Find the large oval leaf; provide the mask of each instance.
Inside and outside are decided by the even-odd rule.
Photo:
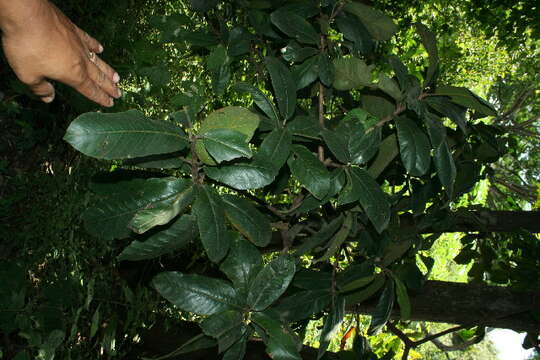
[[[273,24],[277,27],[284,33],[290,37],[295,39],[299,42],[309,44],[318,45],[320,41],[319,35],[310,23],[302,17],[292,12],[282,9],[278,9],[271,14],[270,18]]]
[[[257,325],[264,331],[267,336],[265,340],[267,348],[267,352],[273,360],[302,360],[302,358],[298,352],[297,347],[297,343],[294,338],[290,329],[275,318],[274,314],[268,314],[264,312],[254,312],[251,317],[253,321]]]
[[[155,258],[165,254],[171,253],[186,246],[197,235],[196,222],[195,217],[190,215],[184,215],[173,222],[163,230],[159,230],[150,236],[144,241],[133,241],[129,246],[124,249],[118,257],[119,261],[127,260],[131,261],[135,261]]]
[[[272,232],[269,219],[257,210],[251,202],[243,198],[238,197],[234,195],[224,195],[222,199],[225,206],[225,214],[234,227],[248,239],[257,246],[263,247],[269,244],[272,234]]]
[[[383,328],[386,323],[389,319],[393,308],[395,295],[394,282],[388,279],[379,300],[372,317],[370,326],[368,330],[368,335],[373,335]]]
[[[434,95],[447,96],[451,98],[453,102],[460,105],[476,111],[481,115],[486,116],[497,116],[497,113],[492,104],[481,98],[470,90],[466,88],[462,87],[446,86],[440,86],[439,88],[438,86]]]
[[[338,58],[333,61],[335,72],[333,87],[338,90],[347,91],[352,89],[371,85],[371,71],[374,67],[372,65],[368,66],[363,60],[355,57],[350,57],[348,58]]]
[[[240,311],[230,310],[214,314],[204,320],[200,325],[205,335],[216,338],[218,345],[218,352],[221,353],[229,348],[245,334],[247,327],[243,320],[243,315]]]
[[[326,168],[310,150],[303,146],[299,145],[295,145],[293,148],[294,154],[289,158],[288,163],[291,172],[306,189],[318,199],[324,198],[328,193],[331,187],[330,178],[330,174]]]
[[[247,83],[242,82],[237,84],[233,87],[238,91],[251,94],[254,102],[264,113],[267,117],[274,121],[277,126],[278,123],[279,115],[275,106],[273,102],[260,90]]]
[[[454,160],[452,154],[448,145],[446,141],[443,141],[436,150],[434,157],[436,168],[437,166],[437,174],[441,182],[444,187],[450,198],[452,197],[454,185],[456,177],[456,168]]]
[[[295,263],[290,257],[284,256],[280,256],[269,263],[259,272],[250,287],[249,293],[247,298],[247,302],[251,309],[257,311],[261,311],[268,307],[282,295],[289,285],[295,273]]]
[[[174,152],[184,149],[188,144],[188,139],[181,128],[171,123],[163,121],[155,121],[147,118],[140,111],[132,110],[126,112],[109,114],[103,113],[87,113],[80,116],[71,123],[66,132],[64,139],[80,152],[88,156],[107,160],[132,158]]]
[[[270,184],[274,181],[276,175],[277,175],[273,168],[270,168],[271,160],[266,161],[254,161],[225,166],[215,167],[205,167],[205,172],[210,178],[239,190],[258,189]]]
[[[399,141],[401,158],[404,166],[409,174],[415,176],[423,176],[429,169],[431,160],[430,153],[431,148],[429,140],[424,132],[418,128],[414,122],[407,118],[401,117],[396,119],[397,131]]]
[[[135,214],[142,210],[152,207],[166,206],[174,202],[176,197],[188,188],[190,183],[188,180],[170,177],[166,178],[138,179],[126,181],[121,181],[113,185],[109,185],[103,186],[110,195],[105,199],[100,201],[88,209],[83,215],[85,227],[91,234],[107,239],[113,239],[126,238],[132,233],[128,226]],[[124,190],[129,188],[129,192]]]
[[[193,207],[193,212],[196,216],[202,244],[205,249],[209,259],[214,262],[218,262],[225,257],[229,248],[231,239],[227,232],[225,221],[225,217],[224,206],[221,198],[214,189],[208,186],[200,186],[197,190],[197,197]]]
[[[332,294],[330,289],[325,289],[321,290],[314,290],[300,291],[283,299],[274,307],[271,308],[280,314],[280,317],[288,322],[294,322],[310,318],[312,315],[323,311],[327,305],[331,302]]]
[[[190,312],[201,315],[210,315],[229,310],[240,309],[240,305],[237,299],[235,290],[225,281],[218,279],[206,277],[198,275],[186,275],[179,272],[163,272],[154,277],[152,284],[163,297],[181,309]]]
[[[229,129],[214,129],[206,132],[201,135],[206,149],[217,163],[233,160],[242,157],[251,158],[252,154],[245,135],[237,131]]]
[[[393,20],[378,10],[364,4],[356,2],[347,2],[343,8],[346,11],[357,16],[367,29],[374,39],[381,41],[389,40],[397,31],[398,29]]]
[[[275,172],[278,172],[288,159],[290,152],[292,141],[292,134],[286,128],[280,128],[274,130],[265,137],[257,153],[254,157],[255,160],[262,163],[269,160]]]
[[[237,292],[243,295],[247,296],[247,292],[251,283],[262,267],[262,258],[257,248],[240,236],[238,234],[233,241],[228,255],[221,265],[220,270],[232,281]]]
[[[264,61],[270,75],[275,95],[281,115],[284,120],[288,120],[294,114],[296,105],[296,85],[293,77],[288,68],[279,60],[273,57],[266,57]]]

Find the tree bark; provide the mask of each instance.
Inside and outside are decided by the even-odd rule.
[[[531,311],[540,311],[540,292],[526,291],[522,292],[503,287],[476,284],[458,283],[438,281],[427,281],[421,291],[410,296],[412,311],[410,320],[448,323],[460,325],[481,326],[510,329],[520,332],[540,332],[540,323],[532,316]],[[377,299],[375,298],[367,302],[354,306],[349,307],[348,311],[356,311],[366,314],[372,313],[377,303]],[[399,309],[396,305],[392,314],[393,318],[399,318]]]

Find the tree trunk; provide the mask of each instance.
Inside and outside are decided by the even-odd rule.
[[[540,292],[533,292],[529,291],[521,292],[502,287],[477,284],[458,283],[438,281],[427,281],[422,290],[415,294],[411,294],[411,305],[412,309],[411,320],[448,323],[460,325],[482,326],[511,329],[520,332],[540,332],[540,324],[532,315],[532,311],[540,311]],[[357,306],[355,310],[365,314],[372,313],[377,303],[377,299],[375,298],[370,301]],[[399,309],[396,305],[392,317],[399,318]],[[354,311],[356,307],[352,306],[347,310]]]

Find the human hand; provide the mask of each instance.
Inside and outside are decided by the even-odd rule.
[[[14,6],[3,13],[10,15],[9,25],[2,26],[2,43],[6,58],[20,80],[28,86],[32,92],[48,103],[54,100],[55,94],[54,86],[46,79],[59,81],[70,86],[91,100],[103,106],[109,107],[114,105],[113,98],[119,98],[121,93],[117,85],[120,79],[116,71],[98,57],[95,53],[100,53],[104,50],[100,43],[75,25],[55,6],[47,0],[5,0],[15,5],[2,5],[4,6]],[[19,3],[18,7],[13,3]]]

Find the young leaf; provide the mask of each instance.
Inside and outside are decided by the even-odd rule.
[[[368,66],[363,60],[355,57],[350,57],[348,58],[339,58],[334,60],[333,62],[335,70],[335,76],[333,86],[336,90],[347,91],[352,89],[371,85],[371,71],[373,67],[372,65]]]
[[[237,84],[233,87],[239,92],[248,93],[252,96],[253,100],[258,107],[262,110],[267,117],[274,121],[277,127],[279,116],[276,108],[273,102],[260,90],[247,83],[242,82]]]
[[[188,144],[188,140],[182,128],[168,122],[148,119],[140,111],[132,110],[126,112],[109,114],[101,113],[87,113],[80,116],[71,123],[66,132],[64,139],[80,152],[88,156],[107,160],[132,158],[174,152],[184,149]]]
[[[217,263],[223,259],[227,253],[230,245],[230,241],[225,224],[225,217],[224,206],[221,197],[216,193],[214,189],[208,186],[200,186],[197,190],[197,195],[196,200],[193,206],[193,212],[196,216],[202,243],[210,260]]]
[[[411,312],[411,306],[409,297],[407,293],[407,290],[404,283],[396,276],[392,276],[394,280],[395,284],[396,293],[397,301],[400,307],[401,320],[406,320],[410,318]]]
[[[272,23],[284,33],[290,37],[295,39],[299,42],[309,44],[318,45],[320,41],[320,37],[311,24],[302,17],[296,14],[286,10],[278,9],[271,14],[270,17]]]
[[[236,292],[227,282],[223,280],[196,275],[188,275],[177,272],[163,272],[155,276],[152,282],[155,289],[166,299],[181,309],[201,315],[210,315],[229,310],[239,309],[241,305],[238,300]]]
[[[107,239],[119,239],[128,237],[131,233],[128,225],[137,212],[142,210],[157,206],[165,206],[174,202],[175,197],[185,191],[189,183],[187,180],[170,177],[165,178],[135,179],[128,181],[122,181],[110,186],[103,187],[115,191],[107,198],[100,201],[96,204],[88,209],[83,215],[86,229],[92,234]],[[129,191],[124,191],[124,189],[129,189]]]
[[[293,148],[294,154],[289,158],[288,163],[291,172],[306,189],[318,199],[321,199],[327,195],[330,189],[330,175],[328,171],[315,155],[305,147],[300,145],[295,145]]]
[[[174,218],[181,213],[192,203],[194,196],[194,191],[192,186],[190,186],[174,196],[174,198],[169,201],[161,203],[155,206],[138,211],[130,222],[129,227],[135,232],[139,234],[145,233],[147,231],[156,226],[167,224]]]
[[[135,261],[155,258],[165,254],[171,253],[186,246],[190,241],[194,239],[197,234],[196,227],[196,220],[194,216],[190,215],[184,215],[173,222],[163,230],[160,230],[150,236],[143,242],[135,240],[121,252],[117,259],[120,261]]]
[[[356,2],[347,2],[343,8],[347,12],[356,15],[364,25],[375,40],[382,41],[388,40],[399,30],[393,20],[378,10],[364,4]]]
[[[339,330],[339,326],[341,323],[345,314],[345,297],[338,296],[332,309],[331,310],[324,323],[319,342],[320,343],[318,353],[317,359],[321,359],[325,353],[330,342],[335,333]]]
[[[287,120],[291,118],[295,111],[296,103],[296,85],[294,81],[294,78],[287,67],[278,59],[271,57],[265,57],[265,64],[270,75],[275,95],[281,115],[284,120]]]
[[[280,256],[269,263],[258,273],[251,285],[247,299],[247,302],[251,309],[257,311],[261,311],[265,309],[279,298],[285,291],[289,285],[295,273],[295,263],[290,257],[284,256]]]
[[[221,353],[228,349],[236,342],[243,337],[246,331],[246,325],[243,320],[243,315],[240,311],[233,310],[226,311],[214,314],[204,320],[200,325],[205,335],[210,336],[216,339],[218,343],[218,352]]]
[[[380,187],[376,182],[365,170],[355,167],[351,169],[351,178],[353,182],[353,187],[357,189],[359,201],[366,214],[376,229],[380,234],[388,225],[391,217],[390,206],[386,194],[382,191]]]
[[[251,202],[243,198],[238,197],[234,195],[224,195],[222,199],[225,206],[225,214],[233,226],[248,239],[254,244],[261,247],[268,245],[271,239],[272,233],[270,222],[266,216],[265,216],[256,209]]]
[[[266,340],[267,352],[273,360],[303,360],[297,350],[297,344],[292,334],[291,330],[279,322],[275,317],[265,313],[266,312],[253,312],[251,318],[255,324],[264,330],[265,334],[260,334],[264,340],[264,335],[267,336]]]
[[[239,293],[247,296],[247,292],[252,281],[262,268],[262,258],[257,248],[240,236],[236,236],[233,241],[228,255],[219,268],[233,283],[235,288]]]
[[[423,176],[429,169],[431,160],[430,153],[431,148],[427,137],[423,131],[419,129],[413,121],[405,117],[401,117],[395,120],[399,142],[401,157],[404,166],[409,174],[415,176]]]
[[[224,161],[228,161],[242,157],[251,158],[252,153],[246,140],[246,136],[238,131],[227,129],[213,129],[201,134],[205,148],[217,163],[220,163]]]
[[[386,282],[383,292],[380,297],[377,305],[372,317],[370,326],[368,330],[368,335],[373,335],[383,328],[390,317],[393,308],[395,295],[394,288],[394,282],[390,280]]]

